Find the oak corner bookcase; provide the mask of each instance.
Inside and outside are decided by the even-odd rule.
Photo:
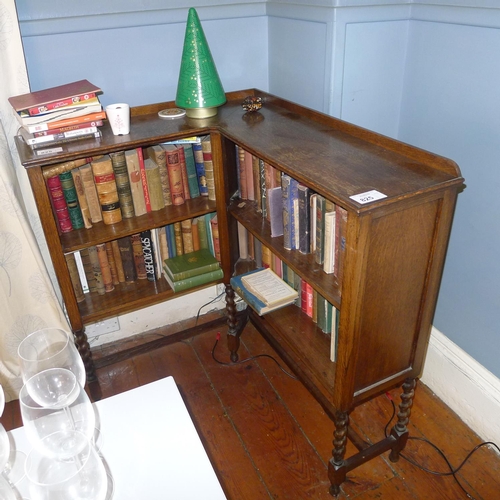
[[[217,199],[215,206],[198,208],[199,213],[210,210],[218,213],[228,320],[228,346],[233,362],[238,359],[239,340],[247,321],[251,321],[314,396],[334,422],[333,449],[328,471],[332,495],[337,495],[348,472],[382,453],[390,452],[389,459],[396,461],[408,438],[408,424],[416,381],[422,370],[439,288],[457,196],[464,182],[457,165],[452,161],[255,89],[249,89],[227,94],[228,100],[217,116],[206,120],[159,120],[156,111],[175,104],[165,103],[133,109],[130,137],[115,137],[105,126],[102,141],[70,145],[65,153],[50,157],[37,157],[26,147],[18,143],[22,163],[27,168],[52,258],[72,327],[83,356],[90,355],[84,332],[84,324],[165,300],[173,296],[169,288],[156,294],[132,292],[102,306],[76,303],[64,258],[65,252],[115,237],[115,233],[132,234],[138,228],[157,227],[164,222],[189,217],[190,206],[179,214],[169,213],[135,222],[132,227],[80,233],[81,240],[67,241],[58,234],[44,182],[43,169],[65,161],[139,146],[150,145],[185,136],[211,134]],[[284,249],[282,237],[271,237],[269,223],[246,208],[242,209],[235,196],[238,191],[236,145],[243,148],[347,211],[344,255],[341,281],[323,272],[310,256]],[[336,307],[339,312],[336,362],[330,361],[330,347],[324,333],[297,306],[289,306],[260,316],[248,308],[243,316],[237,314],[234,291],[228,283],[233,272],[240,272],[237,223],[242,225]],[[403,387],[397,420],[388,437],[374,444],[367,443],[349,427],[349,414],[356,406],[397,386]],[[246,96],[260,96],[264,105],[260,111],[245,113],[240,104]],[[346,458],[346,441],[349,437],[360,452]],[[374,191],[383,197],[364,200],[363,195]]]

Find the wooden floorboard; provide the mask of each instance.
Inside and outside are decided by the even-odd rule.
[[[288,499],[330,499],[327,466],[332,446],[333,424],[302,384],[283,371],[284,364],[250,324],[245,328],[239,353],[240,359],[262,355],[250,361],[229,366],[216,362],[212,356],[218,330],[224,333],[225,327],[212,323],[206,328],[195,327],[193,337],[176,336],[176,342],[160,341],[143,348],[143,343],[172,334],[168,327],[110,346],[105,346],[95,351],[100,397],[105,398],[170,375],[174,377],[228,499],[235,500]],[[398,500],[415,499],[459,499],[467,497],[451,476],[441,477],[423,471],[402,458],[396,463],[391,463],[386,453],[349,473],[339,498]],[[409,426],[410,436],[429,439],[443,451],[454,466],[458,466],[472,448],[482,441],[423,384],[418,383]],[[457,475],[464,486],[476,500],[500,499],[500,456],[488,448],[482,448],[472,456]],[[383,437],[385,427],[392,414],[392,405],[389,397],[381,396],[358,407],[351,415],[351,425],[363,439],[374,443]],[[427,444],[411,439],[403,454],[430,469],[448,472],[447,466],[440,455]],[[1,423],[9,430],[21,424],[18,405],[16,401],[7,404]],[[230,362],[223,334],[215,350],[215,357],[222,363]],[[389,394],[398,403],[400,390],[394,390]],[[347,455],[355,453],[355,448],[349,443]],[[138,425],[148,425],[146,414]],[[182,328],[193,328],[193,323],[187,322]]]

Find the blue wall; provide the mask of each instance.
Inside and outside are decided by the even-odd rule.
[[[495,315],[500,306],[499,211],[496,195],[500,182],[500,94],[497,89],[500,75],[500,9],[497,0],[384,0],[308,0],[230,3],[209,6],[209,0],[201,1],[197,10],[226,91],[257,87],[454,159],[461,167],[467,186],[459,198],[434,325],[499,378],[500,337]],[[185,0],[176,0],[175,5],[166,7],[162,1],[117,0],[84,2],[85,9],[61,0],[17,0],[18,9],[31,86],[34,90],[85,77],[104,88],[103,103],[125,101],[135,105],[174,99],[188,5]]]

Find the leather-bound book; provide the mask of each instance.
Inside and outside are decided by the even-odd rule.
[[[89,256],[96,285],[96,290],[99,295],[104,295],[106,292],[104,284],[103,279],[102,273],[97,250],[96,246],[89,246],[88,249]]]
[[[150,158],[145,158],[144,163],[150,199],[151,211],[155,211],[163,209],[165,206],[165,204],[160,176],[159,168],[157,164]]]
[[[143,215],[147,212],[141,175],[141,172],[137,150],[134,149],[125,151],[125,157],[127,168],[135,215],[138,216]]]
[[[46,180],[47,187],[51,203],[58,227],[61,233],[71,232],[73,228],[69,213],[60,178],[57,175]]]
[[[79,204],[84,225],[84,227],[88,229],[92,227],[92,222],[89,208],[81,175],[80,168],[74,168],[71,172],[73,179],[74,185],[78,199]]]
[[[85,300],[85,298],[77,266],[75,258],[74,253],[65,254],[65,257],[71,281],[77,302],[81,302]]]
[[[178,148],[174,145],[163,145],[166,152],[166,160],[168,171],[172,201],[172,205],[180,205],[185,202],[182,175],[182,170]]]
[[[92,224],[95,224],[102,221],[102,212],[92,170],[90,163],[86,163],[79,168],[81,178],[89,210],[90,217]]]
[[[142,243],[140,234],[137,233],[130,236],[132,247],[133,256],[137,279],[147,279],[147,274],[146,270]]]
[[[103,220],[104,224],[110,225],[122,221],[122,216],[114,172],[111,159],[109,155],[105,155],[97,160],[93,160],[91,164],[95,183],[101,208]]]
[[[183,250],[185,254],[190,253],[194,251],[193,235],[192,228],[192,223],[191,219],[186,219],[181,222],[181,230],[183,246]]]
[[[131,283],[135,282],[137,278],[135,265],[132,244],[131,239],[128,235],[127,237],[118,238],[118,244],[119,246],[126,283]]]
[[[111,270],[108,259],[107,254],[106,247],[105,243],[101,243],[96,245],[97,253],[101,270],[103,285],[104,283],[105,292],[110,292],[114,290],[114,287]]]
[[[156,145],[147,148],[146,151],[148,156],[158,167],[160,177],[160,181],[163,195],[164,203],[165,206],[168,206],[172,205],[172,200],[170,190],[170,186],[166,161],[166,153],[164,148],[160,145]]]
[[[133,201],[126,160],[124,151],[119,151],[121,152],[110,153],[110,156],[113,168],[118,195],[120,203],[120,207],[123,218],[131,218],[135,216],[135,211]]]

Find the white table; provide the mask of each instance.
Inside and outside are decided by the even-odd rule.
[[[114,479],[114,491],[113,500],[191,500],[199,498],[206,500],[226,500],[225,496],[173,378],[168,377],[157,381],[105,399],[94,404],[102,435],[102,443],[101,452]],[[28,452],[31,448],[22,427],[9,432],[15,443],[16,449]],[[20,489],[22,493],[25,485],[21,484]]]

